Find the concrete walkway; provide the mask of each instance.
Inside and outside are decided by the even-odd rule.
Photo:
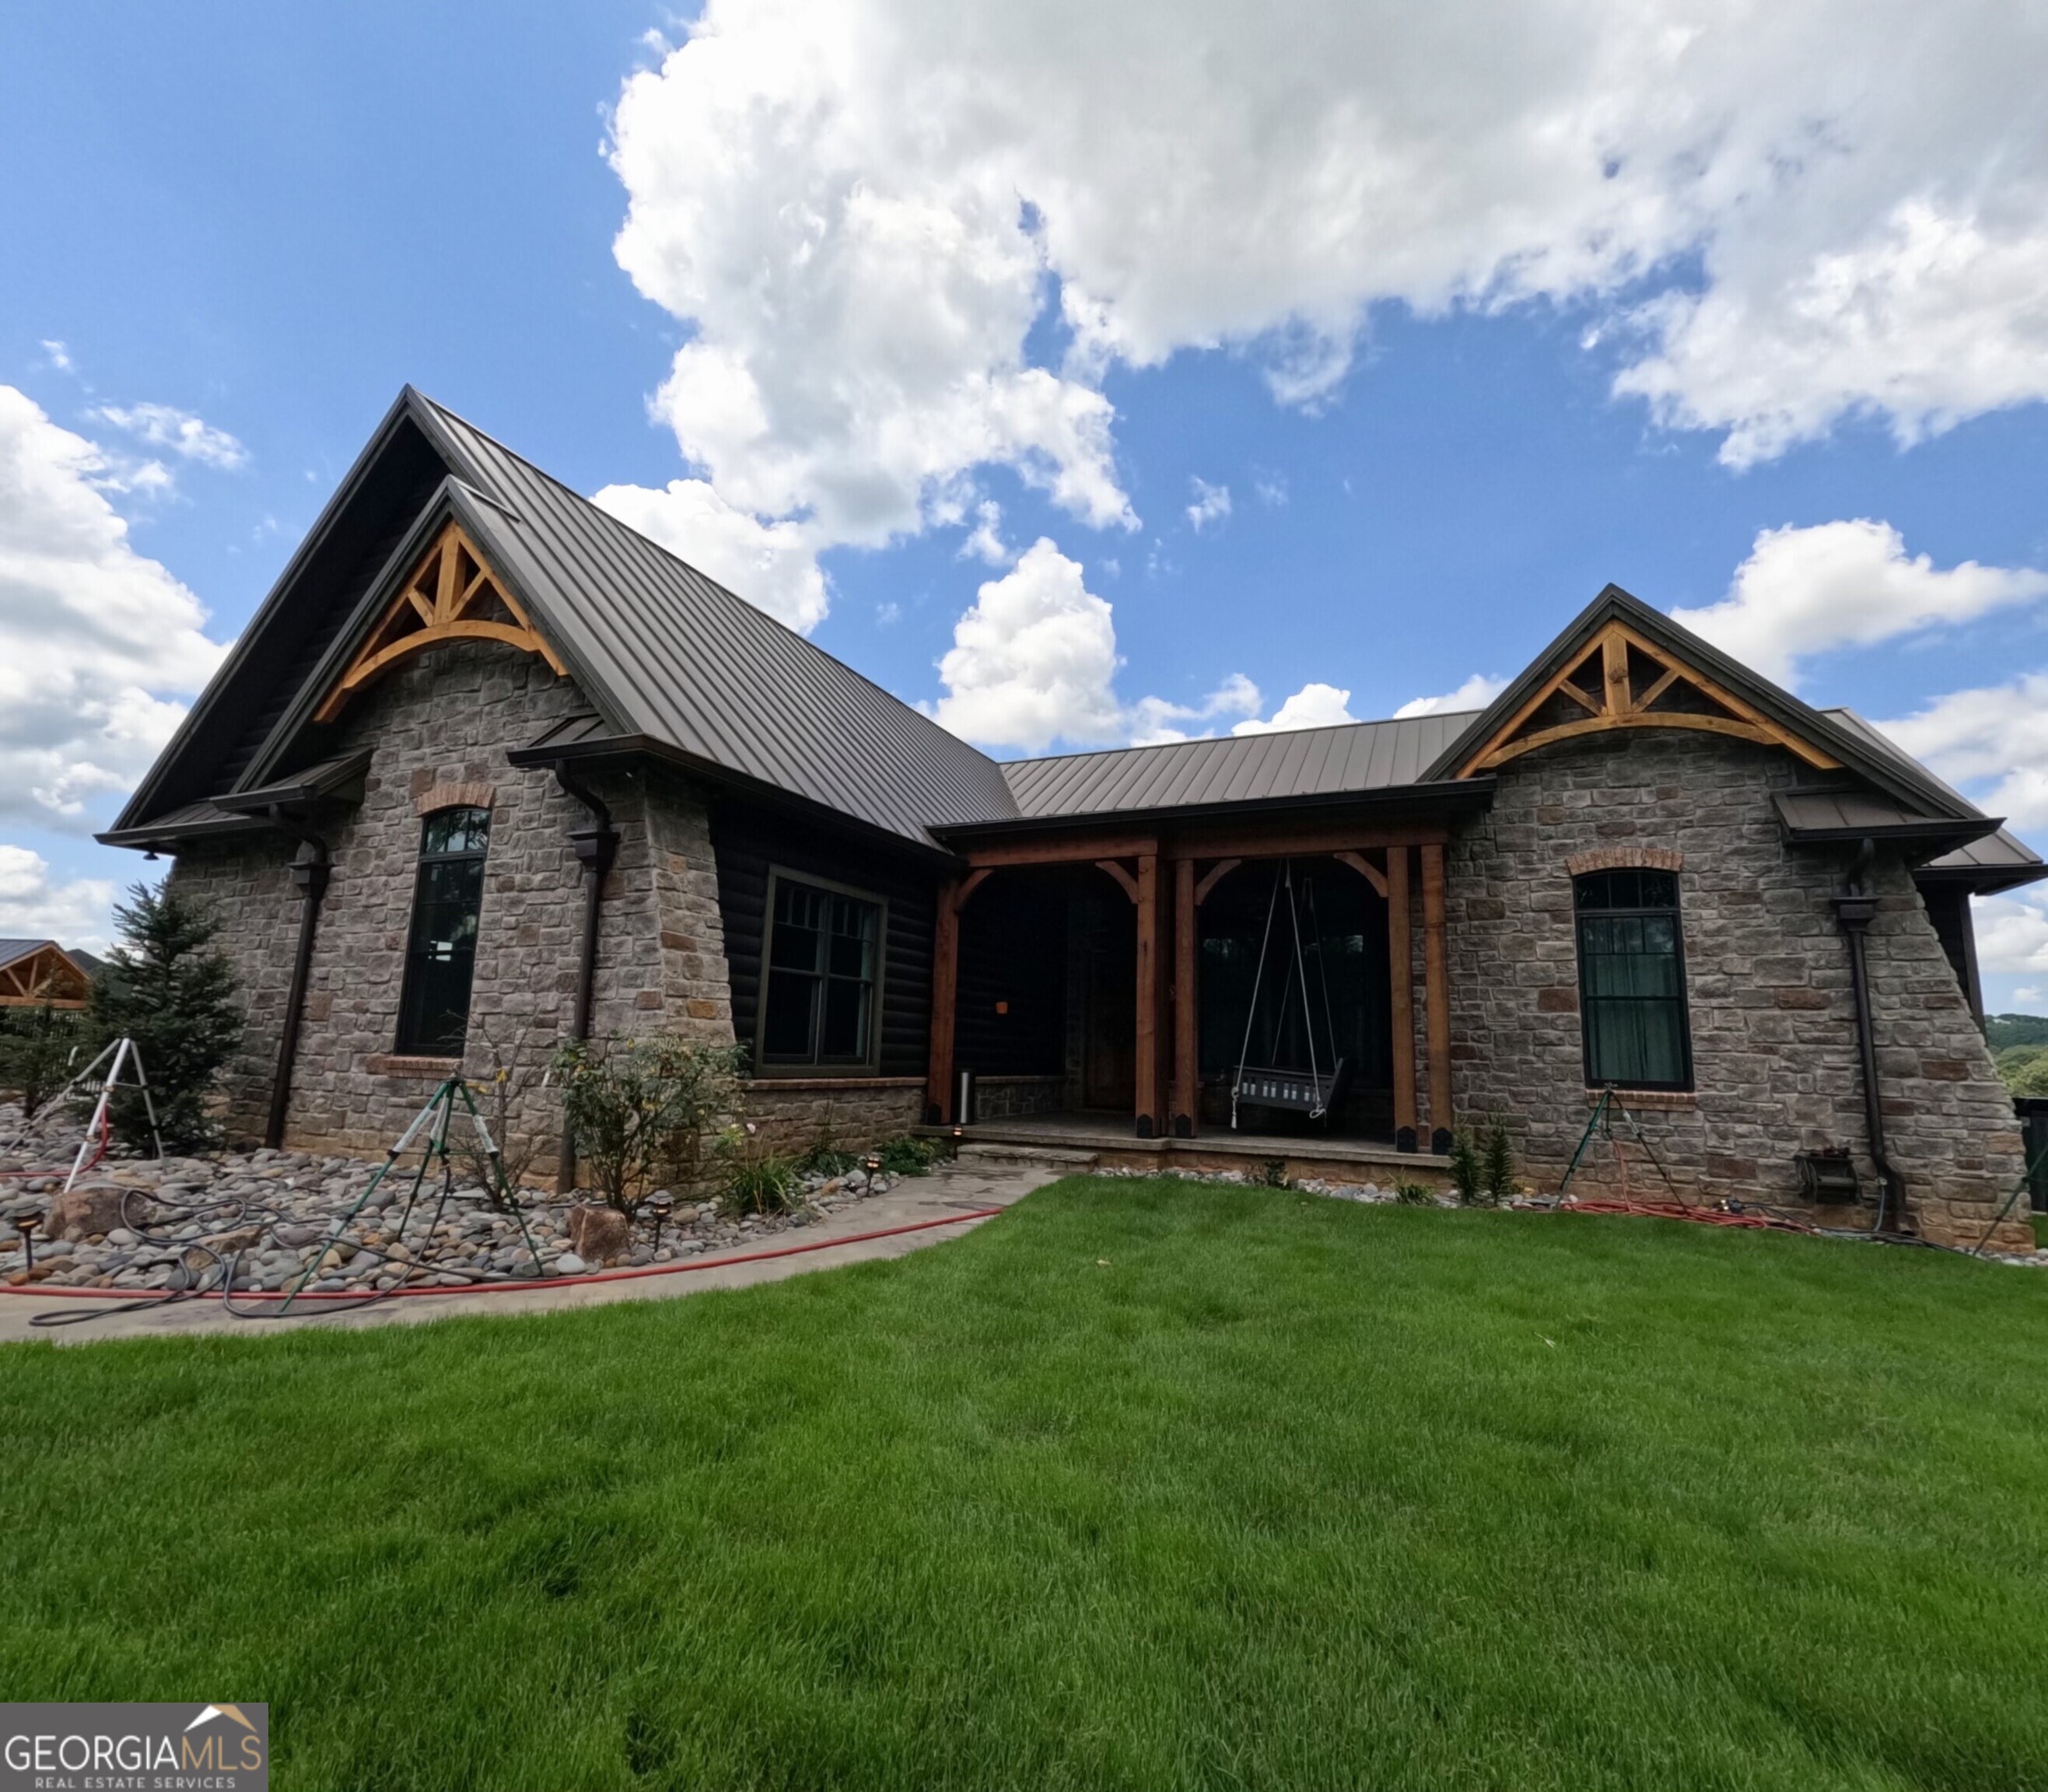
[[[334,1329],[425,1322],[460,1315],[533,1313],[630,1301],[676,1298],[714,1289],[745,1287],[847,1264],[898,1257],[961,1236],[984,1221],[925,1226],[924,1229],[834,1246],[828,1241],[1010,1205],[1064,1173],[1046,1166],[945,1165],[928,1177],[905,1178],[890,1189],[812,1226],[775,1233],[754,1246],[700,1258],[679,1273],[529,1290],[400,1297],[353,1311],[324,1313],[309,1304],[302,1316],[249,1321],[225,1314],[217,1301],[196,1299],[138,1312],[113,1311],[121,1302],[9,1293],[0,1295],[0,1343],[33,1339],[77,1344],[111,1338],[229,1333],[258,1336],[307,1326]],[[78,1313],[83,1309],[97,1316],[76,1324],[43,1328],[29,1324],[37,1313]],[[797,1255],[751,1262],[732,1262],[736,1255],[794,1246],[813,1247]]]

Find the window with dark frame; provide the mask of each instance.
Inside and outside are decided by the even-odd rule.
[[[762,1068],[867,1069],[876,1062],[876,993],[883,925],[883,908],[879,901],[776,871],[772,877],[766,941],[763,942],[758,1060]]]
[[[464,1049],[491,817],[484,808],[459,807],[440,810],[425,816],[401,995],[396,1051],[405,1055],[456,1057]]]
[[[1584,874],[1573,879],[1584,1071],[1588,1087],[1686,1091],[1693,1086],[1677,875],[1664,870],[1625,868]]]

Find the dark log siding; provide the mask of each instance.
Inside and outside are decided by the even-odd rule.
[[[819,826],[788,812],[725,801],[713,804],[711,822],[731,988],[735,1038],[751,1048],[755,1039],[766,891],[770,867],[778,866],[878,895],[888,903],[883,963],[879,1073],[884,1076],[922,1076],[927,1067],[931,960],[937,872],[928,861],[878,847],[855,835]]]
[[[981,1076],[1057,1074],[1063,1069],[1065,1045],[1067,922],[1071,893],[1079,879],[1049,872],[999,872],[973,896],[962,915],[955,1065]],[[1091,868],[1086,876],[1106,885],[1107,881]]]

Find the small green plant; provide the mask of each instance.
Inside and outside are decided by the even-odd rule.
[[[772,1150],[751,1122],[729,1127],[720,1137],[716,1150],[724,1167],[720,1203],[730,1214],[782,1214],[793,1211],[802,1204],[798,1172],[789,1158]]]
[[[829,1177],[844,1176],[859,1165],[859,1155],[840,1146],[833,1123],[833,1107],[828,1103],[816,1136],[795,1161],[794,1169],[801,1174],[819,1174]]]
[[[242,1021],[234,999],[237,983],[227,959],[212,944],[220,925],[211,910],[168,885],[158,890],[138,883],[114,913],[122,941],[112,949],[106,970],[92,981],[87,1017],[89,1050],[127,1035],[135,1042],[153,1101],[157,1133],[168,1153],[186,1154],[208,1148],[219,1138],[212,1101],[219,1075],[241,1043]],[[112,1128],[122,1142],[140,1151],[153,1149],[150,1125],[139,1091],[122,1086],[110,1104]]]
[[[1394,1184],[1394,1191],[1397,1201],[1401,1204],[1416,1206],[1434,1205],[1436,1192],[1426,1185],[1409,1179],[1401,1179]]]
[[[1286,1188],[1288,1185],[1286,1159],[1280,1158],[1262,1159],[1257,1171],[1258,1179],[1263,1185],[1273,1188]]]
[[[1482,1177],[1484,1190],[1489,1200],[1499,1204],[1511,1200],[1515,1193],[1515,1165],[1511,1140],[1505,1123],[1495,1119],[1485,1129],[1482,1149]]]
[[[1474,1204],[1483,1198],[1484,1193],[1484,1173],[1480,1150],[1469,1127],[1461,1126],[1454,1131],[1449,1154],[1449,1169],[1453,1190],[1460,1205]]]
[[[884,1173],[892,1176],[920,1176],[926,1173],[941,1155],[944,1147],[936,1140],[906,1135],[883,1142],[877,1149]]]
[[[649,1038],[568,1042],[556,1053],[553,1068],[561,1088],[565,1123],[571,1128],[580,1161],[588,1168],[593,1185],[607,1204],[631,1216],[657,1185],[691,1187],[701,1181],[704,1142],[708,1133],[738,1106],[737,1059],[733,1048],[703,1045],[669,1035]]]

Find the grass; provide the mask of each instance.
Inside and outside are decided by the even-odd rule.
[[[2048,1786],[2048,1278],[1941,1255],[1653,1222],[1350,1206],[1281,1193],[1075,1180],[1044,1191],[968,1239],[904,1259],[685,1301],[407,1328],[0,1352],[0,1684],[8,1698],[269,1700],[281,1788],[970,1787],[1969,1788]]]

